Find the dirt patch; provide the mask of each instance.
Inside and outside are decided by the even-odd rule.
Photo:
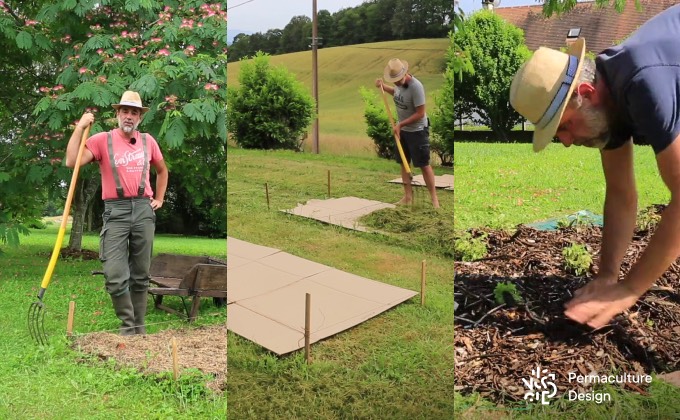
[[[73,343],[73,348],[100,358],[104,360],[112,359],[123,366],[132,367],[143,373],[152,374],[166,372],[173,372],[172,341],[173,336],[177,344],[178,366],[180,373],[187,369],[197,369],[214,378],[206,383],[207,387],[218,393],[223,392],[226,388],[227,358],[227,329],[226,324],[179,330],[168,330],[144,336],[122,336],[110,333],[93,333],[77,337]]]
[[[456,390],[466,393],[477,392],[496,402],[523,400],[526,392],[522,379],[528,380],[538,365],[557,376],[555,383],[561,396],[568,389],[583,392],[591,389],[592,385],[578,385],[568,380],[568,373],[607,375],[611,373],[642,374],[669,372],[680,368],[680,296],[674,292],[680,283],[680,267],[676,261],[650,291],[627,312],[618,316],[607,326],[595,332],[564,317],[562,305],[572,297],[572,293],[590,280],[597,267],[593,265],[585,276],[574,276],[565,270],[562,249],[574,243],[585,244],[597,262],[602,231],[595,227],[562,229],[557,231],[540,231],[521,226],[514,234],[487,230],[471,231],[472,236],[487,235],[488,256],[475,262],[455,262],[454,298],[457,305],[454,318],[455,370]],[[648,230],[638,230],[624,260],[623,273],[627,272],[646,245],[652,232]],[[519,293],[521,302],[510,298],[502,305],[495,299],[494,290],[501,281],[513,284]],[[627,390],[645,393],[645,384],[628,383]]]
[[[60,252],[60,257],[64,259],[87,260],[99,260],[99,252],[84,249],[82,250],[75,250],[67,248],[63,248]]]

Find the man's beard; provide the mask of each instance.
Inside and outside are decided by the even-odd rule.
[[[584,123],[590,134],[587,136],[579,136],[574,138],[574,144],[587,147],[591,147],[600,149],[604,148],[609,141],[611,137],[607,112],[605,108],[594,106],[589,99],[582,98],[582,102],[579,107],[579,111],[583,118]]]
[[[132,125],[134,126],[128,126],[124,124],[124,120],[118,118],[119,127],[124,133],[129,134],[133,132],[138,128],[139,122],[135,124]]]

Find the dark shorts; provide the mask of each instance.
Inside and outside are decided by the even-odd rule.
[[[414,132],[409,132],[401,130],[400,135],[400,142],[407,162],[412,162],[413,167],[421,168],[429,165],[430,155],[429,132],[429,128]],[[398,151],[395,146],[396,161],[401,165],[401,158]]]

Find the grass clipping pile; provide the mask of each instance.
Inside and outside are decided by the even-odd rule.
[[[152,334],[127,336],[104,332],[87,334],[76,338],[73,344],[73,348],[95,356],[103,360],[113,359],[121,366],[134,368],[144,374],[155,374],[173,372],[172,339],[174,337],[178,348],[177,355],[179,374],[188,369],[196,369],[213,379],[206,382],[208,388],[220,394],[226,387],[227,359],[227,331],[226,324],[178,330],[171,329]]]
[[[488,230],[474,230],[466,233],[467,238],[484,238],[488,251],[485,257],[469,262],[455,261],[454,299],[456,306],[454,319],[455,371],[455,389],[466,394],[476,392],[498,403],[523,400],[526,392],[522,379],[528,380],[538,365],[555,375],[558,396],[570,391],[591,392],[592,385],[569,382],[568,375],[571,371],[577,375],[637,375],[668,372],[680,369],[680,295],[675,293],[680,283],[680,266],[676,261],[647,293],[629,310],[613,319],[608,325],[596,331],[570,320],[563,315],[564,303],[572,297],[573,292],[587,283],[596,271],[602,232],[600,227],[568,227],[553,231],[540,231],[522,226],[512,234]],[[591,251],[593,263],[584,275],[577,276],[565,269],[563,249],[575,243],[581,244]],[[649,224],[643,229],[637,228],[622,267],[625,274],[647,245],[655,226]],[[623,385],[630,391],[644,393],[648,385],[627,382]],[[500,302],[495,295],[498,283],[503,283]],[[654,210],[657,214],[663,209],[658,206]]]

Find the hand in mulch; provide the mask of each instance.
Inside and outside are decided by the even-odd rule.
[[[565,304],[565,315],[573,320],[582,324],[586,324],[595,329],[601,328],[617,315],[628,309],[636,303],[640,295],[632,291],[624,283],[612,283],[612,281],[600,278],[592,281],[582,288],[575,292],[575,297]]]

